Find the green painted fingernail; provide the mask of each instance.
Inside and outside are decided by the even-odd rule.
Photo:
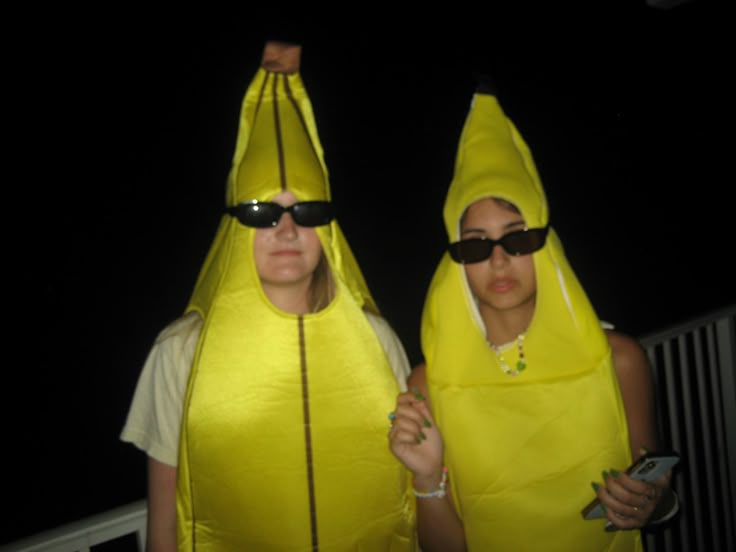
[[[610,473],[614,476],[612,477],[616,478],[618,477],[620,473],[618,470],[611,468]]]
[[[422,440],[426,440],[427,438],[425,434],[421,431],[420,430],[419,435]]]
[[[603,480],[605,481],[608,477],[608,472],[604,470],[602,473]]]
[[[416,399],[419,400],[424,400],[425,398],[420,391],[421,390],[417,387],[411,387],[410,389],[414,394]]]
[[[432,427],[431,423],[426,419],[423,419],[423,423],[425,427],[430,428]]]
[[[599,484],[595,482],[591,482],[591,485],[595,492],[597,493],[600,487],[600,485]]]

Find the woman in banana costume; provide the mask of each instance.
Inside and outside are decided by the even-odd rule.
[[[149,550],[207,551],[416,551],[414,503],[410,490],[410,474],[386,447],[387,414],[400,390],[405,390],[409,367],[403,347],[386,321],[381,318],[358,266],[334,217],[326,168],[310,102],[299,73],[300,46],[268,42],[260,66],[243,99],[236,150],[227,188],[227,208],[184,315],[161,332],[144,367],[122,436],[149,454]]]
[[[444,220],[450,244],[435,273],[424,304],[421,333],[424,363],[414,369],[409,381],[411,390],[398,396],[389,437],[392,450],[413,473],[420,544],[424,552],[462,550],[499,551],[629,551],[642,549],[639,528],[673,508],[668,475],[651,485],[621,474],[633,458],[657,447],[650,371],[644,352],[632,338],[603,328],[567,260],[555,230],[550,226],[545,194],[528,147],[486,84],[475,93],[461,136],[453,179],[444,206]],[[597,494],[607,511],[607,519],[584,520],[581,511]]]

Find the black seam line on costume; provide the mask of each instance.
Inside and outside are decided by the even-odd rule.
[[[298,323],[299,343],[303,409],[306,452],[307,480],[309,493],[310,515],[310,520],[312,543],[312,551],[318,551],[318,543],[316,501],[314,483],[313,463],[309,403],[308,380],[303,316],[299,314]]]
[[[187,454],[188,471],[189,487],[189,504],[190,508],[191,530],[191,534],[192,550],[196,550],[197,543],[196,536],[196,519],[194,503],[194,487],[192,475],[191,464],[189,460],[189,454]],[[186,437],[188,447],[188,431]]]
[[[269,80],[272,76],[272,73],[267,73],[260,88],[256,105],[254,110],[252,128],[255,128],[263,101],[267,88]],[[230,198],[230,205],[235,205],[237,200],[236,186],[232,186],[230,193],[234,196]],[[247,145],[246,147],[246,153],[247,151]]]
[[[322,167],[320,160],[304,117],[302,110],[294,97],[290,87],[288,79],[285,79],[285,89],[287,96],[293,107],[300,121],[302,128],[310,143],[311,149],[318,166]],[[327,178],[323,173],[324,197],[328,198],[326,186],[327,186]]]
[[[188,471],[189,487],[189,505],[190,509],[191,531],[192,550],[196,550],[197,543],[196,540],[196,517],[194,509],[194,491],[191,464],[189,460],[189,454],[187,454]],[[188,446],[188,431],[185,437]],[[187,416],[188,418],[188,411]]]
[[[285,80],[285,75],[275,75],[273,89],[274,122],[277,147],[280,178],[282,191],[286,191],[287,187],[286,178],[285,163],[282,138],[278,100],[278,94],[277,90],[279,77],[283,77]]]

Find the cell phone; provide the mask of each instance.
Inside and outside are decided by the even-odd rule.
[[[663,476],[671,469],[679,463],[680,457],[677,452],[669,450],[664,451],[650,452],[642,456],[626,469],[626,473],[635,479],[646,481],[653,481]],[[605,517],[605,513],[597,497],[581,510],[582,517],[587,520]]]

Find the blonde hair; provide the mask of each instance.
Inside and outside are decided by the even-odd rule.
[[[317,312],[327,307],[334,298],[335,294],[335,284],[332,272],[326,259],[323,252],[312,275],[312,279],[308,293],[307,302],[310,312]]]

